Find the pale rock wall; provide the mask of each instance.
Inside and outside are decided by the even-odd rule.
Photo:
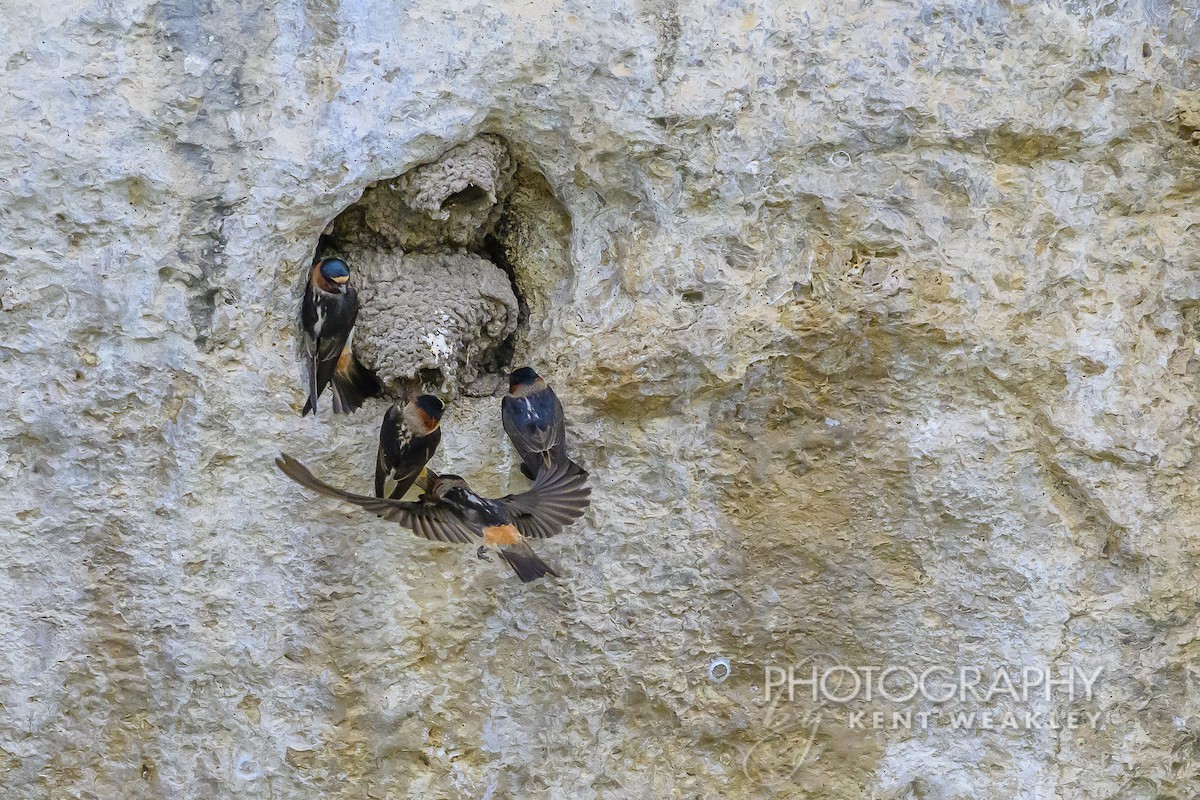
[[[1200,775],[1197,404],[1200,250],[1200,20],[1190,3],[707,2],[161,2],[10,2],[0,20],[5,73],[0,120],[0,354],[0,599],[0,785],[6,798],[779,797],[834,798],[1193,798]],[[306,495],[271,466],[284,448],[343,486],[368,487],[382,400],[350,418],[304,419],[291,322],[318,234],[373,182],[396,177],[483,132],[504,136],[523,170],[541,172],[511,202],[557,198],[565,212],[508,229],[530,316],[515,357],[547,374],[568,408],[573,450],[592,472],[594,506],[577,526],[537,549],[564,577],[524,587],[503,569]],[[762,669],[826,654],[842,664],[1102,666],[1097,731],[852,730],[826,722],[805,751],[806,728],[763,719]],[[520,487],[493,397],[452,404],[439,457],[488,492]],[[733,663],[728,682],[710,684],[706,669],[720,656]]]

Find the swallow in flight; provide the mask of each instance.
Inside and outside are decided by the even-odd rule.
[[[384,519],[396,522],[428,540],[478,545],[477,557],[487,560],[486,551],[491,548],[512,568],[522,582],[527,583],[549,574],[557,576],[556,572],[533,552],[528,540],[551,537],[582,515],[589,504],[590,489],[586,485],[587,473],[566,458],[541,471],[528,491],[499,498],[485,498],[472,491],[462,477],[437,474],[427,470],[421,484],[424,493],[416,502],[369,497],[337,489],[318,479],[302,464],[286,454],[282,454],[275,462],[283,472],[298,483],[318,493],[356,505]]]

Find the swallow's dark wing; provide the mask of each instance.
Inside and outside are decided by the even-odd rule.
[[[315,400],[335,378],[339,361],[343,356],[351,328],[339,329],[344,323],[344,314],[330,314],[324,319],[321,331],[316,338],[311,354],[310,371],[310,391],[315,392],[310,399],[315,410]],[[345,357],[350,358],[351,354],[347,352]],[[340,414],[345,412],[335,408]],[[330,311],[337,309],[337,307],[331,307]]]
[[[427,463],[431,460],[439,445],[441,437],[440,427],[418,441],[414,443],[414,454],[408,463],[399,465],[394,476],[397,482],[390,495],[394,499],[401,499],[414,484]]]
[[[374,481],[375,496],[382,499],[385,495],[386,479],[390,470],[389,470],[385,460],[386,457],[383,439],[381,439],[378,447]]]
[[[302,336],[305,359],[304,369],[307,374],[308,384],[307,400],[302,415],[315,412],[317,399],[320,393],[317,376],[319,363],[316,333],[319,326],[317,295],[312,284],[310,275],[309,282],[306,286],[302,302],[298,323],[299,332]]]
[[[527,397],[517,398],[507,394],[502,400],[502,421],[504,429],[524,462],[530,475],[536,474],[552,460],[551,456],[565,455],[565,425],[562,405],[552,390],[546,389]]]
[[[386,480],[391,474],[395,450],[399,436],[399,422],[402,411],[398,405],[394,404],[385,412],[380,428],[375,475],[375,493],[377,497],[384,497]]]
[[[302,485],[321,494],[348,502],[371,512],[384,519],[396,522],[428,540],[474,544],[479,539],[465,524],[440,504],[424,499],[414,502],[409,502],[364,496],[338,489],[318,479],[301,463],[286,454],[282,454],[276,460],[276,464],[286,475]]]
[[[547,538],[560,532],[564,527],[580,517],[589,504],[590,487],[586,486],[587,472],[573,462],[565,458],[555,462],[551,467],[542,470],[531,488],[525,492],[505,497],[499,500],[507,505],[513,523],[523,535],[529,538]]]
[[[310,282],[305,300],[306,306],[302,314],[306,328],[311,338],[308,355],[309,359],[310,392],[309,405],[315,412],[317,398],[334,379],[341,357],[351,359],[352,355],[347,349],[347,344],[356,320],[358,311],[357,293],[352,286],[347,286],[341,294],[324,293]],[[335,413],[345,413],[353,409],[335,407]]]

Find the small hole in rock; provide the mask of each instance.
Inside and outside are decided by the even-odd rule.
[[[439,387],[444,383],[445,377],[440,369],[421,369],[418,373],[416,378],[420,392],[432,391]]]
[[[683,301],[688,303],[697,304],[702,303],[704,299],[704,294],[702,291],[694,290],[683,292],[682,297]]]
[[[440,208],[444,210],[450,207],[457,206],[474,205],[486,202],[487,198],[487,194],[483,189],[472,185],[449,196],[441,203]]]

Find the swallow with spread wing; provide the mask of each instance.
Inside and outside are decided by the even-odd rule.
[[[479,545],[477,555],[486,560],[485,550],[492,548],[513,569],[522,582],[529,582],[556,572],[535,554],[527,540],[551,537],[582,515],[589,504],[590,489],[586,485],[587,472],[565,458],[540,472],[529,491],[494,499],[483,497],[472,491],[462,478],[454,475],[439,475],[427,470],[421,484],[424,493],[416,502],[368,497],[337,489],[318,479],[302,464],[286,454],[282,454],[275,462],[286,475],[307,488],[361,507],[384,519],[396,522],[428,540]]]

